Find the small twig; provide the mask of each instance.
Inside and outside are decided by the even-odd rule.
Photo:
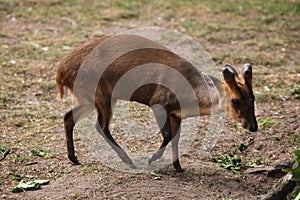
[[[287,101],[286,100],[280,93],[279,95],[283,101]]]
[[[77,23],[72,19],[65,17],[61,18],[66,21],[71,23],[72,26],[77,26]]]
[[[25,163],[26,166],[38,164],[38,162],[34,161],[33,162]]]
[[[10,152],[10,150],[6,150],[3,154],[3,156],[4,157],[0,158],[0,161],[4,160]]]
[[[44,129],[45,132],[55,128],[59,126],[60,125],[54,125],[54,126],[46,128],[47,129]]]

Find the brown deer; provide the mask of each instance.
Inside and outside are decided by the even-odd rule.
[[[110,133],[109,126],[115,104],[118,99],[133,101],[144,104],[151,107],[153,111],[163,137],[160,147],[147,162],[150,164],[162,156],[167,145],[171,140],[172,148],[173,166],[178,171],[183,171],[179,161],[178,152],[178,144],[182,119],[199,115],[210,115],[213,111],[216,113],[225,111],[229,117],[240,123],[246,129],[254,133],[258,129],[254,106],[254,96],[252,88],[252,68],[250,64],[244,64],[241,77],[231,65],[226,64],[222,71],[224,82],[200,72],[190,63],[160,44],[140,36],[132,35],[116,35],[114,36],[104,36],[100,38],[91,40],[77,47],[61,60],[58,68],[56,80],[60,96],[63,97],[67,89],[73,93],[77,100],[77,105],[64,115],[64,124],[66,135],[68,158],[75,164],[80,164],[75,155],[73,140],[73,130],[75,123],[96,108],[98,114],[96,126],[97,131],[102,135],[123,161],[131,167],[136,168],[132,161],[123,149],[119,146]],[[125,76],[139,66],[145,66],[137,72],[142,74],[130,75],[130,79],[121,84],[117,83]],[[182,84],[182,77],[186,80],[193,91],[192,95],[188,94]],[[139,86],[127,89],[127,84]],[[132,91],[127,94],[128,89]],[[113,89],[118,86],[118,90]]]

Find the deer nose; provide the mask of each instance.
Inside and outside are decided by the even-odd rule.
[[[256,124],[252,124],[249,129],[249,131],[254,132],[256,132],[258,128],[258,125]]]

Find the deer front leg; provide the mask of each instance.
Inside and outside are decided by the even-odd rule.
[[[181,128],[181,119],[176,118],[172,117],[170,117],[171,130],[172,136],[172,149],[173,165],[177,172],[184,172],[180,164],[179,158],[178,145],[180,136]]]
[[[163,140],[161,146],[159,148],[152,156],[148,161],[148,163],[150,166],[152,162],[162,157],[163,154],[166,148],[167,144],[171,141],[172,137],[171,132],[170,123],[169,119],[167,119],[165,124],[163,128],[161,129],[161,133],[163,137]]]
[[[170,121],[170,117],[163,106],[156,104],[152,107],[157,124],[160,129],[160,133],[162,134],[163,138],[162,144],[161,144],[159,148],[152,156],[148,161],[148,163],[150,166],[152,162],[162,157],[167,145],[171,140],[172,139]]]
[[[99,108],[98,113],[98,119],[96,125],[96,129],[103,137],[108,143],[112,148],[118,155],[121,159],[124,162],[129,165],[132,169],[136,169],[137,168],[133,163],[129,156],[127,154],[119,145],[114,139],[111,134],[109,130],[109,123],[112,115],[112,111],[107,109],[106,110],[104,109],[100,110]]]

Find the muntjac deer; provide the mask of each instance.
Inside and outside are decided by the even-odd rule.
[[[100,38],[91,40],[77,47],[61,60],[59,65],[56,79],[59,92],[62,98],[65,94],[66,89],[70,90],[78,101],[76,106],[64,115],[64,121],[68,154],[68,158],[75,164],[80,164],[75,155],[73,140],[73,130],[75,123],[96,108],[98,114],[96,128],[123,161],[133,168],[137,168],[125,151],[119,146],[110,133],[109,126],[115,104],[118,99],[133,101],[144,104],[152,108],[163,138],[160,147],[147,162],[150,164],[162,156],[167,144],[172,140],[172,156],[174,168],[178,171],[182,171],[178,155],[178,144],[182,119],[198,115],[205,115],[225,111],[229,117],[240,123],[246,129],[252,132],[256,132],[258,127],[255,115],[254,102],[254,96],[252,88],[252,68],[250,64],[245,64],[240,77],[234,68],[226,64],[222,71],[224,81],[200,72],[190,63],[160,44],[140,36],[132,35],[116,35],[114,36],[104,36]],[[139,86],[129,97],[126,93],[126,85],[121,86],[116,93],[114,88],[123,77],[136,67],[149,64],[150,68],[143,68],[143,74],[132,76],[128,83]],[[187,80],[194,93],[194,97],[185,93],[185,89],[181,87],[181,82],[179,76],[174,76],[166,70],[166,66],[173,71],[178,73]],[[81,77],[80,84],[76,84],[81,69],[86,76]],[[97,82],[94,86],[88,82],[90,77],[96,78]],[[177,93],[185,99],[187,103],[181,105]],[[163,125],[161,110],[156,107],[164,107],[164,114]],[[188,104],[193,97],[197,104]],[[162,85],[163,81],[168,82],[167,86]]]

